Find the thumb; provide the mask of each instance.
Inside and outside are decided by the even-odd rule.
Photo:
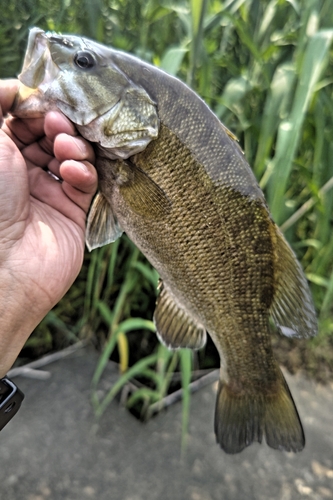
[[[20,83],[18,80],[11,79],[7,80],[0,80],[0,126],[2,126],[3,121],[3,117],[9,112],[14,102],[16,94],[17,94]]]

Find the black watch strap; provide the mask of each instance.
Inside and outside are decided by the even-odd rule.
[[[24,398],[24,395],[12,381],[6,377],[1,379],[0,380],[0,431],[4,428],[7,423],[12,419],[19,409]]]

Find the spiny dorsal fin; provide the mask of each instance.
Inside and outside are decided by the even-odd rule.
[[[180,348],[186,348],[199,349],[205,345],[206,341],[206,332],[203,326],[199,324],[188,315],[175,301],[161,283],[161,291],[157,299],[154,315],[154,320],[156,327],[158,336],[161,342],[169,348],[173,349]]]
[[[86,244],[89,251],[107,244],[113,242],[121,236],[122,232],[114,216],[110,205],[104,195],[100,192],[98,192],[93,201],[88,215],[86,229]]]
[[[225,125],[221,123],[222,127],[225,132],[231,139],[237,143],[239,143],[239,141],[237,137],[237,136],[234,135]]]
[[[161,188],[142,170],[133,163],[128,160],[121,163],[121,178],[126,177],[126,169],[128,169],[128,181],[119,184],[119,189],[122,196],[127,203],[134,212],[146,218],[158,220],[167,215],[171,209],[171,202]],[[116,181],[118,184],[117,173],[116,175]]]
[[[275,246],[276,250],[276,285],[274,299],[271,308],[271,314],[274,321],[281,333],[289,337],[307,338],[315,335],[318,329],[315,310],[308,284],[301,267],[292,250],[278,229],[277,229]]]

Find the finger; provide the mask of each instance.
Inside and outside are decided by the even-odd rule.
[[[3,129],[6,133],[13,141],[21,151],[25,146],[34,142],[40,138],[44,135],[44,118],[40,118],[22,119],[9,116],[4,122]]]
[[[48,154],[54,156],[54,141],[58,134],[62,134],[62,133],[70,135],[70,136],[77,135],[77,132],[74,126],[62,113],[56,111],[52,111],[47,113],[45,117],[45,121],[43,124],[43,129],[45,134],[38,142],[41,149]]]
[[[4,126],[4,130],[12,139],[19,148],[21,150],[27,145],[35,141],[39,140],[41,148],[48,153],[52,154],[53,148],[53,142],[57,134],[64,133],[71,135],[78,135],[74,125],[60,112],[53,111],[46,114],[46,116],[41,118],[36,118],[22,119],[10,116],[6,120]]]
[[[48,173],[37,167],[29,170],[29,182],[31,195],[38,200],[42,202],[64,215],[68,218],[84,226],[85,215],[89,208],[93,196],[97,188],[97,174],[93,165],[88,162],[78,162],[70,160],[63,163],[60,168],[61,175],[65,180],[61,183],[56,181]]]
[[[70,200],[82,209],[86,213],[87,213],[91,204],[92,198],[97,189],[97,172],[91,163],[87,162],[77,162],[72,160],[63,162],[60,167],[60,174],[63,180],[62,184],[62,188]]]
[[[66,117],[61,113],[56,111],[52,111],[46,114],[45,120],[45,124],[44,128],[46,136],[53,142],[55,138],[58,134],[64,133],[73,136],[79,135],[73,123]]]
[[[39,143],[35,142],[27,146],[21,150],[22,155],[29,164],[29,165],[42,167],[43,168],[49,165],[53,158],[52,151],[50,153],[46,152],[44,147],[41,147]]]
[[[65,175],[66,182],[67,182],[83,192],[88,192],[92,191],[94,193],[96,190],[97,175],[93,169],[93,177],[90,181],[90,177],[86,175],[85,169],[87,168],[90,172],[90,166],[88,166],[88,162],[77,162],[74,160],[68,160],[62,163],[54,157],[48,164],[48,170],[53,174],[60,180],[64,180],[62,175]],[[82,169],[84,174],[82,176]],[[62,170],[60,173],[60,168]]]
[[[54,153],[56,157],[59,161],[63,161],[71,159],[82,161],[86,160],[93,163],[95,159],[94,151],[92,145],[85,140],[81,137],[73,137],[69,135],[63,134],[59,134],[56,138],[54,144]]]
[[[48,170],[53,174],[59,179],[61,179],[60,171],[60,167],[61,163],[55,158],[53,158],[48,164]]]
[[[45,126],[47,135],[43,137],[36,142],[22,149],[22,154],[33,162],[33,155],[36,155],[36,165],[41,166],[46,166],[47,164],[55,154],[60,160],[70,159],[94,161],[94,152],[92,146],[82,138],[78,137],[71,137],[75,130],[72,123],[63,115],[57,112],[53,112],[46,115],[50,117],[45,119]],[[55,120],[51,126],[50,120]],[[66,132],[61,133],[62,130]]]
[[[88,143],[81,138],[73,138],[78,135],[78,133],[73,123],[61,113],[56,111],[52,111],[47,114],[45,118],[45,131],[46,137],[43,137],[39,142],[40,146],[47,152],[51,154],[54,152],[59,161],[70,159],[94,161],[94,155],[92,146],[87,146]]]
[[[64,215],[68,219],[73,221],[78,224],[83,228],[85,223],[85,211],[78,205],[71,200],[64,191],[61,183],[57,181],[45,171],[37,167],[29,171],[29,179],[30,193],[32,198],[43,204],[46,208],[46,210]],[[82,196],[90,196],[85,194]]]
[[[90,162],[86,161],[80,162],[72,160],[68,160],[63,162],[60,166],[59,172],[61,177],[65,184],[65,182],[82,193],[90,194],[93,195],[96,191],[98,182],[96,169],[94,167]]]

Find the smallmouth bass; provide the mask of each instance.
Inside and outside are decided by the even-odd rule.
[[[317,332],[316,316],[307,282],[294,254],[271,217],[262,192],[234,137],[195,93],[179,80],[132,56],[81,37],[48,33],[34,27],[30,33],[27,51],[20,79],[24,86],[18,95],[13,114],[19,117],[39,116],[51,109],[59,109],[75,124],[81,135],[94,144],[99,182],[99,191],[92,204],[87,222],[86,241],[89,250],[113,241],[124,231],[140,249],[160,274],[161,279],[154,317],[158,336],[167,347],[200,349],[205,344],[207,331],[211,336],[222,359],[215,414],[215,430],[217,442],[228,453],[238,453],[253,442],[265,440],[273,448],[297,452],[305,446],[304,432],[293,399],[272,351],[269,318],[273,319],[282,334],[292,337],[310,337]]]

